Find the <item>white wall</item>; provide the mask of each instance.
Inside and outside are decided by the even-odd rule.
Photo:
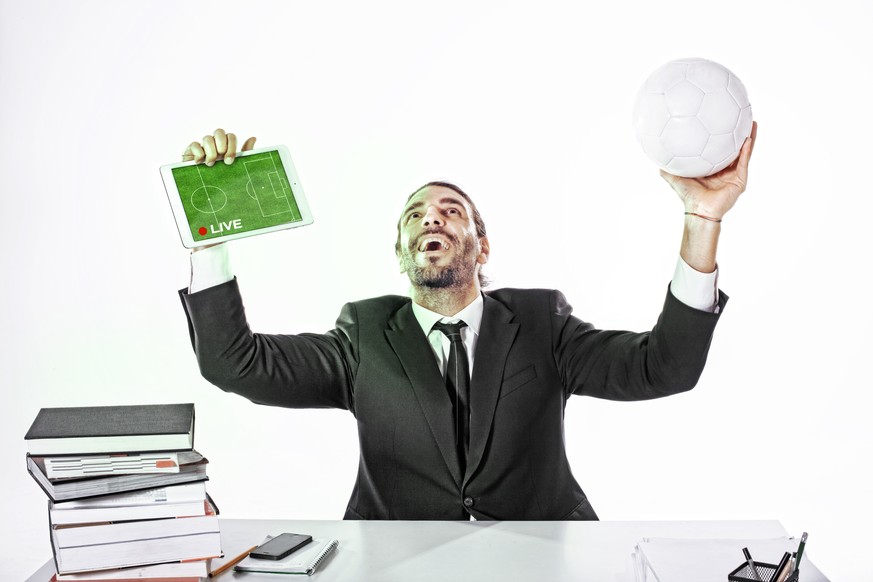
[[[0,175],[2,179],[2,366],[2,529],[4,579],[23,579],[50,556],[43,494],[25,471],[23,436],[40,407],[194,401],[197,407],[197,448],[211,459],[209,489],[226,517],[341,518],[357,466],[355,422],[348,412],[271,410],[217,390],[199,377],[176,290],[186,284],[189,270],[158,173],[159,165],[177,160],[186,144],[219,127],[259,137],[259,145],[288,144],[312,204],[315,226],[234,243],[233,256],[253,327],[264,332],[326,331],[346,300],[406,291],[393,259],[394,224],[405,196],[424,181],[443,178],[457,182],[475,197],[488,223],[493,252],[488,271],[497,286],[556,287],[564,291],[580,316],[604,328],[646,329],[654,323],[675,261],[682,225],[682,205],[637,146],[629,122],[635,91],[649,72],[674,57],[701,56],[720,61],[742,77],[760,127],[748,191],[725,220],[720,253],[721,287],[732,297],[717,330],[707,370],[695,391],[659,401],[625,404],[574,398],[567,409],[566,437],[576,476],[604,520],[778,518],[792,534],[810,531],[809,554],[835,581],[869,577],[866,533],[872,517],[868,468],[873,447],[869,425],[871,314],[866,296],[870,255],[873,52],[870,3],[834,0],[823,10],[817,2],[646,3],[444,2],[415,7],[406,2],[0,2]]]

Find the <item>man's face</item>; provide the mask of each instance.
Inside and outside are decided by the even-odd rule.
[[[461,287],[475,284],[477,280],[477,266],[487,262],[489,251],[487,238],[478,238],[469,206],[464,199],[454,190],[440,186],[428,186],[419,191],[407,202],[400,220],[400,248],[398,254],[401,272],[407,273],[413,285],[434,288]]]

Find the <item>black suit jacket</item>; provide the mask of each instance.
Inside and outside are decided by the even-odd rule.
[[[718,315],[694,310],[675,299],[669,291],[659,320],[651,332],[639,333],[599,330],[570,314],[572,309],[559,291],[502,289],[485,293],[483,316],[471,384],[470,454],[465,474],[461,474],[455,446],[451,402],[429,344],[413,314],[409,297],[386,296],[345,304],[334,328],[324,334],[268,335],[250,332],[236,280],[192,294],[181,292],[201,372],[212,384],[261,404],[298,408],[336,407],[350,410],[357,420],[360,443],[359,472],[344,518],[468,520],[468,512],[478,519],[525,520],[598,519],[573,476],[564,449],[563,421],[566,399],[575,394],[618,400],[650,399],[692,389],[702,371]],[[728,297],[720,295],[722,309]]]

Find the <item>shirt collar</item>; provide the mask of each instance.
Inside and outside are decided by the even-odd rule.
[[[440,321],[448,323],[455,323],[462,319],[467,325],[478,337],[484,310],[484,299],[480,292],[475,300],[454,316],[447,317],[419,305],[413,301],[412,308],[415,317],[426,336],[431,332],[434,324]]]

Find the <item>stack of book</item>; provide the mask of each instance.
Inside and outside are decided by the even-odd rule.
[[[49,526],[58,582],[69,580],[167,580],[193,582],[208,576],[208,558],[222,556],[216,506],[205,490],[207,459],[194,450],[194,404],[187,404],[57,408],[42,408],[26,435],[28,471],[48,496]]]

